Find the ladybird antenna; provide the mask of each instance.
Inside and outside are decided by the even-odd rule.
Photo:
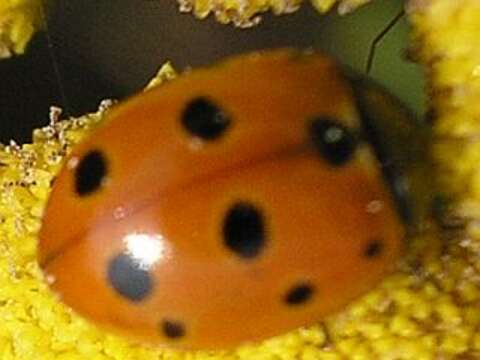
[[[51,35],[46,12],[46,8],[45,1],[42,0],[40,7],[40,15],[42,24],[45,30],[46,38],[48,49],[49,54],[52,64],[54,74],[57,84],[60,95],[61,105],[65,114],[69,115],[69,109],[70,109],[66,94],[63,80],[61,74],[58,58],[55,52],[53,40]]]
[[[369,75],[372,67],[377,45],[383,40],[386,35],[399,21],[403,17],[405,13],[403,7],[399,12],[372,41],[369,48],[369,52],[366,65],[366,73]]]

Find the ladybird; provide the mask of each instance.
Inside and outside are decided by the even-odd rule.
[[[428,201],[427,162],[428,131],[410,117],[410,113],[383,89],[339,66],[332,58],[316,53],[282,48],[234,57],[212,67],[194,70],[169,83],[136,96],[111,109],[103,125],[71,152],[55,181],[44,215],[40,232],[39,263],[62,301],[96,324],[138,340],[163,346],[196,349],[224,349],[274,336],[298,327],[310,325],[339,310],[376,285],[389,272],[406,248],[408,234],[423,220]]]

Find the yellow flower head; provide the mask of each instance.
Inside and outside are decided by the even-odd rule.
[[[214,14],[217,20],[222,23],[228,23],[232,22],[235,26],[242,27],[250,27],[258,24],[261,20],[260,13],[271,11],[276,15],[287,14],[296,11],[304,0],[177,0],[181,12],[193,12],[195,16],[202,19],[206,17],[210,14]],[[331,9],[334,5],[338,4],[338,10],[340,14],[346,14],[353,11],[358,7],[371,1],[369,0],[311,0],[312,5],[320,12],[324,13]]]
[[[2,0],[0,3],[0,58],[10,57],[13,54],[21,54],[24,52],[28,42],[35,31],[41,26],[42,6],[42,0]]]

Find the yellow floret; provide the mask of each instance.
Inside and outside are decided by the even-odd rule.
[[[239,27],[250,27],[258,24],[261,20],[260,14],[267,11],[271,11],[277,15],[292,13],[298,9],[304,0],[177,0],[181,12],[192,12],[198,18],[202,19],[206,17],[210,14],[214,14],[217,20],[222,23],[232,23]],[[320,12],[324,13],[330,10],[334,5],[338,4],[338,12],[341,14],[346,14],[351,12],[360,6],[370,2],[370,0],[311,0],[312,5]]]
[[[42,0],[2,0],[0,3],[0,58],[8,57],[14,54],[20,54],[24,52],[27,44],[36,29],[40,27],[42,12]]]
[[[414,37],[418,44],[416,48],[421,61],[429,66],[430,75],[429,79],[432,90],[432,107],[435,113],[435,130],[438,140],[435,149],[435,157],[439,167],[439,180],[447,192],[455,194],[458,205],[456,212],[463,217],[479,217],[480,183],[480,170],[478,166],[480,158],[480,143],[478,139],[480,128],[479,116],[480,112],[480,48],[478,44],[478,35],[480,31],[480,2],[473,0],[445,1],[417,1],[411,1],[408,8],[415,30]]]

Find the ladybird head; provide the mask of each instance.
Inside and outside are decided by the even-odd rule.
[[[411,173],[389,171],[390,160],[397,161],[396,153],[369,127],[380,128],[384,125],[364,120],[365,112],[359,106],[350,83],[333,61],[320,55],[281,50],[235,58],[216,67],[192,72],[167,85],[135,97],[112,111],[106,124],[72,153],[56,181],[46,210],[40,235],[39,262],[52,281],[52,287],[68,305],[99,324],[140,339],[163,345],[196,348],[224,348],[269,337],[300,326],[311,324],[340,309],[379,282],[392,267],[402,250],[411,206],[408,188],[405,193],[390,188],[397,185],[395,176],[408,177]],[[394,126],[385,126],[381,134],[387,133]]]
[[[372,147],[380,164],[386,182],[394,198],[398,212],[409,231],[414,232],[425,223],[425,219],[429,216],[432,206],[432,189],[430,149],[431,133],[429,126],[418,119],[397,99],[380,86],[363,77],[350,73],[348,75],[351,82],[354,95],[359,114],[362,121],[364,133]]]

